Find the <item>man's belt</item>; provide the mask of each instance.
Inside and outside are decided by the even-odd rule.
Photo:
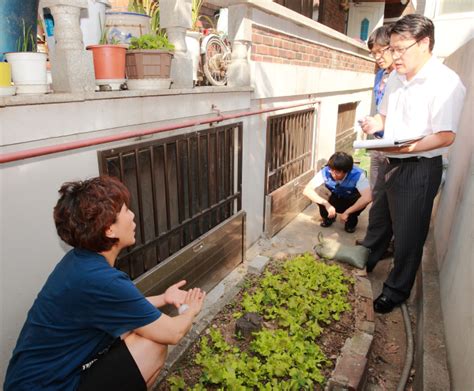
[[[387,157],[388,162],[389,164],[393,164],[412,163],[419,162],[422,157],[421,157],[413,156],[415,157],[401,158]]]

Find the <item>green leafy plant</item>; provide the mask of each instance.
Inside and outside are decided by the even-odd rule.
[[[22,23],[22,31],[21,35],[17,41],[17,51],[20,52],[30,52],[28,51],[36,52],[36,41],[35,36],[33,32],[33,26],[26,27],[25,21],[23,18]]]
[[[160,17],[159,0],[129,0],[128,11],[146,15],[150,16],[150,28],[153,33],[160,33]]]
[[[195,358],[195,364],[202,368],[202,374],[197,385],[187,388],[193,390],[216,389],[243,390],[247,389],[270,390],[313,390],[316,384],[324,385],[325,381],[322,370],[331,364],[316,342],[325,325],[338,320],[341,313],[350,309],[347,297],[352,279],[345,276],[339,266],[318,262],[311,254],[304,254],[284,263],[273,273],[267,271],[255,290],[246,289],[241,304],[242,310],[246,312],[257,312],[274,325],[270,328],[265,327],[260,331],[255,333],[247,353],[227,342],[217,329],[210,328],[208,334],[200,339],[200,349]],[[170,383],[171,387],[185,383],[182,378],[173,377]],[[236,336],[237,341],[242,336]]]
[[[170,51],[174,51],[174,45],[170,42],[165,34],[146,34],[139,37],[132,37],[129,49],[158,49]]]

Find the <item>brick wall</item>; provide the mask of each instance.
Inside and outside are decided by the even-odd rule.
[[[251,60],[259,62],[266,62],[333,69],[354,71],[370,73],[374,73],[375,67],[373,62],[356,56],[325,47],[321,45],[309,42],[265,28],[254,25],[252,31],[252,39]]]
[[[323,24],[334,29],[335,30],[344,34],[346,33],[346,21],[347,13],[341,5],[342,1],[340,0],[320,0],[319,9],[319,13],[318,22]]]

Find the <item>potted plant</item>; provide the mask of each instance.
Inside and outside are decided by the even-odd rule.
[[[150,17],[150,29],[151,33],[160,33],[159,4],[159,0],[130,0],[127,11],[146,15]]]
[[[100,90],[108,91],[121,89],[126,80],[125,77],[125,57],[127,45],[121,44],[117,41],[108,39],[108,33],[106,29],[103,29],[100,41],[98,45],[91,45],[87,46],[87,49],[92,51],[96,84]]]
[[[149,28],[159,24],[158,4],[156,0],[129,0],[127,12],[111,10],[106,12],[106,22],[105,24],[108,31],[108,38],[117,40],[124,44],[130,44],[132,38],[153,32],[155,31]]]
[[[137,38],[132,38],[129,49],[126,54],[126,71],[128,79],[128,85],[129,89],[156,89],[169,88],[171,83],[170,75],[171,63],[174,49],[174,45],[170,43],[165,33],[159,33],[157,34],[147,34]]]
[[[36,42],[36,33],[33,29],[33,24],[27,27],[25,21],[23,20],[22,30],[21,35],[17,41],[17,52],[13,52],[5,53],[5,57],[11,66],[12,80],[15,85],[17,94],[48,93],[47,74],[47,53],[36,52],[37,45]]]

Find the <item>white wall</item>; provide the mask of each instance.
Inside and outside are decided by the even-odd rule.
[[[366,2],[355,3],[351,2],[350,5],[347,32],[348,36],[355,39],[360,39],[360,31],[361,23],[364,18],[367,18],[369,22],[368,36],[378,27],[383,25],[385,2],[374,2],[370,3]]]
[[[83,179],[99,175],[97,151],[144,140],[166,137],[203,128],[199,127],[172,131],[139,139],[134,139],[10,163],[3,164],[0,171],[0,232],[1,236],[0,257],[0,326],[0,383],[3,383],[4,372],[28,309],[54,266],[65,253],[66,247],[57,237],[51,212],[57,200],[59,186],[66,181]],[[220,93],[203,93],[178,91],[172,96],[146,94],[128,98],[102,99],[106,97],[121,96],[110,94],[92,96],[96,99],[74,99],[70,96],[48,96],[39,98],[44,104],[30,104],[33,97],[16,97],[0,100],[0,132],[1,138],[0,153],[13,152],[40,146],[61,144],[66,142],[104,136],[130,130],[149,129],[171,122],[179,122],[204,116],[213,118],[217,113],[210,107],[214,105],[225,113],[248,111],[250,104],[250,89],[228,89]],[[253,233],[257,230],[250,219],[250,227]],[[256,187],[250,178],[249,189]],[[252,139],[252,135],[247,131],[246,138]]]
[[[473,217],[474,203],[474,139],[472,133],[474,98],[474,80],[472,68],[474,51],[474,40],[471,40],[446,59],[445,63],[459,74],[467,89],[465,104],[455,142],[450,148],[449,163],[446,179],[436,214],[434,232],[441,291],[440,293],[448,355],[448,363],[450,370],[453,390],[474,390],[474,382],[472,374],[472,362],[474,362],[474,308],[472,299],[474,295],[473,251],[474,233]]]

